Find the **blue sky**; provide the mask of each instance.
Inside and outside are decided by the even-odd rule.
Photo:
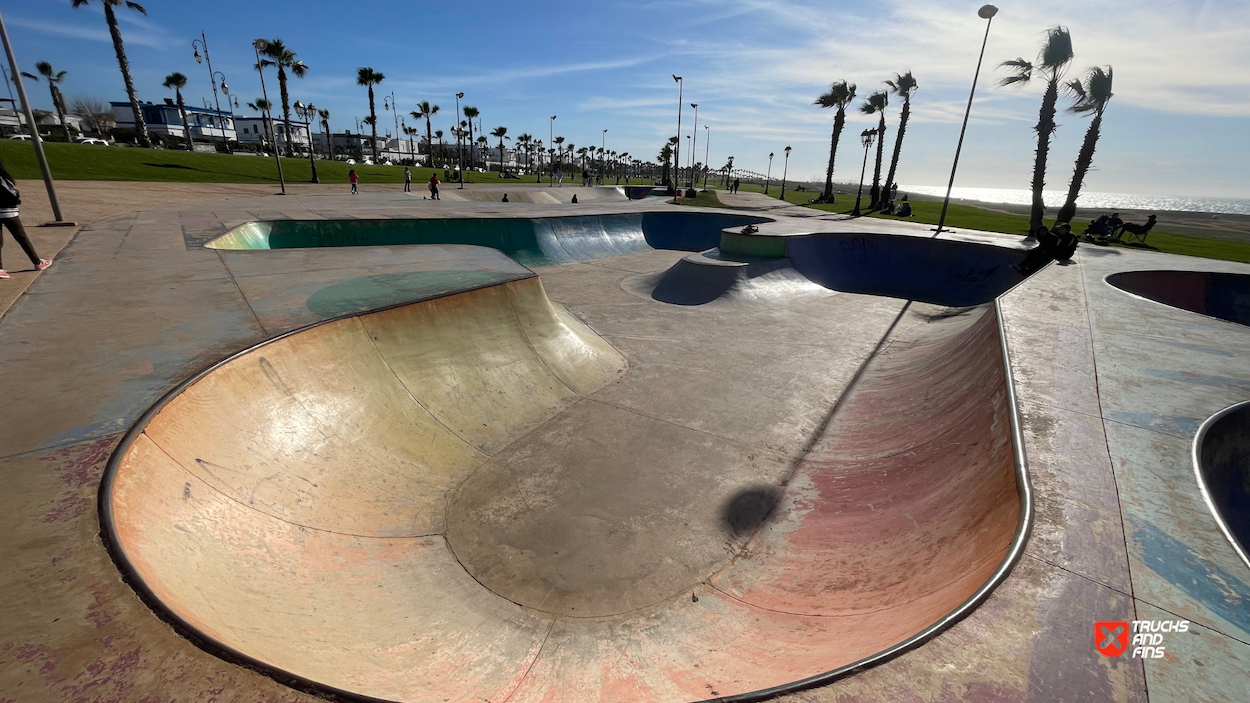
[[[764,171],[770,153],[793,147],[789,168],[794,177],[823,179],[833,115],[810,104],[833,80],[848,79],[864,97],[895,73],[911,69],[920,83],[900,165],[901,184],[945,184],[984,26],[975,13],[981,3],[956,0],[882,0],[866,3],[785,0],[587,1],[432,3],[407,1],[203,2],[147,0],[148,17],[124,9],[122,28],[141,100],[158,101],[169,93],[159,84],[173,70],[190,76],[186,99],[195,105],[212,96],[206,68],[193,61],[191,41],[206,32],[214,62],[243,104],[261,95],[250,44],[255,37],[280,37],[312,68],[306,78],[291,83],[292,98],[330,108],[334,130],[352,129],[368,112],[365,90],[354,85],[355,68],[369,65],[388,76],[379,89],[379,131],[395,131],[391,114],[381,110],[382,94],[395,93],[403,115],[427,98],[443,107],[434,128],[450,128],[457,90],[479,109],[487,131],[500,125],[548,139],[548,116],[556,114],[555,133],[580,146],[597,145],[606,127],[608,148],[652,159],[676,126],[677,90],[670,73],[685,76],[685,103],[699,102],[699,162],[709,126],[712,165],[719,166],[732,154],[738,167]],[[1032,58],[1046,26],[1070,26],[1076,51],[1072,77],[1090,65],[1113,64],[1117,82],[1087,190],[1148,194],[1250,197],[1250,5],[1242,0],[1034,0],[1026,4],[1003,1],[992,30],[957,185],[1025,189],[1030,179],[1040,84],[1020,89],[998,89],[996,63],[1018,56]],[[68,0],[5,0],[2,10],[24,71],[43,59],[68,72],[64,93],[124,101],[124,90],[98,1],[75,11]],[[1061,113],[1047,187],[1064,188],[1087,123],[1085,118]],[[857,135],[872,120],[854,114],[842,141],[835,178],[848,182],[858,178]],[[46,87],[27,83],[35,107],[50,108]],[[683,135],[691,132],[693,113],[683,111]]]

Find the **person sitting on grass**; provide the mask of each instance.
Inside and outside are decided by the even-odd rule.
[[[910,217],[912,214],[912,209],[908,200],[908,196],[904,194],[901,199],[901,201],[897,211],[895,214],[899,217]]]
[[[2,252],[3,238],[3,228],[7,228],[10,233],[30,259],[36,271],[41,271],[51,266],[51,261],[39,257],[28,237],[19,216],[18,206],[21,201],[19,192],[14,180],[0,162],[0,252]],[[3,267],[2,257],[0,259],[0,279],[7,279],[11,276]]]

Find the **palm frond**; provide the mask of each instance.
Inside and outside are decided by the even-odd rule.
[[[131,9],[139,12],[145,16],[147,16],[146,10],[141,4],[128,0],[126,3],[127,7]]]

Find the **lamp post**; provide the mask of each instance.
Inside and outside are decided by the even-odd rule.
[[[602,131],[601,140],[599,172],[599,183],[602,184],[605,177],[604,156],[606,153],[606,134],[609,129],[603,129]]]
[[[257,68],[262,86],[262,95],[266,102],[266,108],[265,112],[268,116],[268,121],[272,133],[274,125],[273,124],[271,107],[267,97],[267,92],[263,76],[263,64],[259,54],[268,47],[268,42],[264,39],[257,39],[253,43],[256,56]],[[281,194],[286,195],[284,176],[275,137],[274,144],[274,155],[281,187]],[[287,135],[289,140],[291,135]],[[262,117],[266,117],[263,113]]]
[[[693,188],[694,186],[695,175],[694,164],[695,152],[697,149],[697,115],[698,103],[692,103],[690,104],[694,111],[693,142],[689,159],[690,165],[690,170],[689,174],[688,187]]]
[[[211,58],[209,52],[205,33],[202,31],[200,40],[193,40],[192,44],[194,53],[194,58],[198,64],[203,60],[207,65],[214,95],[214,103],[219,114],[219,121],[221,112],[217,89],[216,76],[219,72],[214,72],[211,65]],[[227,89],[224,75],[222,75],[222,91],[229,95]],[[223,124],[222,137],[225,138],[224,123]],[[203,57],[201,57],[199,48],[203,48]]]
[[[878,131],[875,129],[866,130],[861,133],[861,139],[865,152],[857,196],[854,208],[852,212],[852,216],[857,217],[861,216],[860,204],[862,195],[864,178],[866,173],[866,163],[869,150],[874,142]]]
[[[2,16],[0,16],[0,35],[14,78],[13,83],[17,88],[18,96],[30,130],[31,141],[42,173],[55,221],[45,224],[71,226],[77,223],[64,220],[60,207],[50,169],[44,151],[42,141],[21,80],[17,78],[20,74],[14,52],[12,48]]]
[[[710,130],[709,126],[705,125],[705,151],[704,174],[703,192],[707,192],[707,185],[710,163]]]
[[[946,193],[934,237],[938,236],[942,232],[955,176],[977,83],[992,20],[999,10],[995,6],[988,4],[981,7],[978,11],[978,16],[987,21],[985,33],[969,97],[963,121]]]
[[[787,146],[784,150],[785,154],[785,159],[783,171],[783,182],[781,192],[781,200],[784,201],[786,185],[786,180],[788,173],[788,158],[791,152],[791,147]]]
[[[293,106],[296,112],[308,125],[309,143],[309,156],[311,171],[311,183],[320,183],[314,157],[314,151],[312,147],[312,131],[313,121],[317,114],[316,109],[314,104],[310,103],[306,106],[297,100]],[[288,139],[293,139],[293,135],[288,135]]]
[[[676,151],[673,162],[675,171],[679,172],[680,166],[680,146],[681,124],[684,85],[683,78],[674,74],[672,77],[679,86],[679,100],[678,104],[679,108],[677,124],[677,132],[678,138],[674,148]],[[680,178],[679,173],[674,173],[674,182],[670,185],[675,185],[680,182]],[[675,196],[674,201],[675,205],[677,201]]]
[[[463,189],[464,178],[463,165],[463,155],[461,145],[461,132],[457,124],[458,163],[459,185],[459,189]],[[460,113],[459,100],[464,97],[464,93],[460,92],[456,94],[456,115],[458,120]]]
[[[766,185],[765,194],[767,195],[769,191],[770,182],[771,174],[771,164],[775,154],[770,152],[769,157],[769,164],[767,173],[766,178]]]
[[[396,149],[397,154],[401,153],[399,147],[400,140],[399,121],[397,103],[396,105],[394,92],[392,92],[389,97],[389,104],[384,96],[384,109],[392,111],[393,115],[395,129]]]
[[[550,152],[554,156],[554,134],[553,130],[554,122],[557,117],[556,115],[551,115],[549,122],[549,139],[548,143]],[[549,165],[549,187],[553,187],[554,183],[554,173],[555,167],[554,158],[551,158]]]

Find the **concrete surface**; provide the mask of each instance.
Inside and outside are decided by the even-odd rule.
[[[946,409],[988,411],[1000,402],[956,403],[958,394],[995,393],[985,337],[989,312],[843,293],[788,304],[673,306],[622,289],[627,278],[664,272],[686,252],[641,251],[538,270],[557,317],[584,339],[605,339],[629,364],[623,377],[565,407],[503,447],[468,441],[428,447],[449,470],[478,466],[452,498],[445,545],[460,539],[471,558],[462,565],[411,517],[428,513],[413,490],[389,487],[408,537],[369,537],[295,523],[328,519],[324,503],[263,500],[267,513],[215,489],[186,489],[188,470],[146,440],[134,443],[158,470],[129,484],[167,497],[131,507],[152,516],[147,548],[174,555],[192,539],[177,524],[214,536],[159,571],[184,596],[208,599],[200,618],[207,634],[249,643],[259,655],[334,673],[342,685],[418,700],[492,689],[502,697],[611,700],[710,698],[815,670],[906,637],[907,629],[950,609],[933,601],[953,573],[979,583],[996,547],[975,542],[1001,533],[1011,514],[941,509],[972,495],[942,463],[960,467],[956,432],[992,430],[996,423]],[[423,202],[408,196],[295,196],[146,211],[87,226],[0,322],[0,377],[13,409],[0,431],[4,576],[0,577],[0,696],[20,700],[311,700],[274,680],[206,653],[165,625],[123,580],[99,540],[94,495],[109,454],[146,408],[185,379],[235,352],[312,322],[423,299],[447,300],[467,282],[418,274],[473,269],[477,291],[533,287],[532,275],[503,258],[456,246],[373,248],[233,252],[204,250],[202,244],[250,220],[499,216],[501,204]],[[1037,522],[1022,562],[978,610],[930,642],[872,669],[790,698],[794,700],[1147,700],[1241,700],[1250,661],[1245,605],[1250,572],[1219,533],[1196,487],[1188,451],[1201,420],[1250,394],[1250,334],[1241,326],[1129,296],[1102,280],[1118,270],[1175,269],[1247,273],[1247,266],[1164,255],[1082,249],[1073,265],[1052,265],[1003,297],[1002,308],[1036,495]],[[663,531],[687,566],[660,580],[673,593],[625,620],[569,617],[580,600],[619,608],[654,599],[653,580],[597,573],[596,565],[646,564],[630,551],[573,554],[562,573],[544,538],[585,530],[582,512],[623,521],[664,500],[708,524],[688,486],[649,495],[613,466],[676,460],[646,451],[650,445],[705,448],[687,455],[696,471],[739,466],[725,476],[780,493],[779,511],[747,542],[720,539],[739,558],[718,569],[710,556],[712,530]],[[1168,639],[1169,659],[1104,658],[1090,645],[1093,620],[1188,618],[1191,632]],[[202,440],[214,428],[269,439],[268,450],[310,446],[280,412],[264,424],[199,424],[177,436]],[[569,586],[551,610],[482,597],[477,573],[517,600],[541,577]],[[276,341],[315,356],[348,338],[330,331],[367,318],[348,318]],[[505,493],[471,481],[492,476],[537,481],[519,493],[539,508],[526,510],[491,502]],[[849,613],[917,587],[931,596],[899,605],[887,622]],[[429,425],[432,410],[401,396],[381,420]],[[562,212],[628,213],[662,206],[646,201],[563,206]],[[957,529],[938,552],[924,535],[977,515],[995,530]],[[444,616],[414,637],[402,635],[414,602]],[[377,479],[336,488],[353,501],[400,474],[379,470]],[[356,442],[378,468],[416,461]],[[269,521],[264,529],[226,534],[224,516]],[[527,562],[500,563],[494,544],[534,552]],[[247,584],[285,583],[292,598],[279,602]],[[335,418],[346,405],[303,406],[304,417]],[[207,419],[246,411],[245,403],[203,406]],[[580,502],[561,499],[588,482],[602,490]],[[926,453],[934,458],[883,468],[874,462]],[[739,516],[758,515],[759,494],[746,493]],[[475,513],[519,521],[517,531],[495,527]],[[448,638],[450,622],[491,627]],[[827,556],[851,569],[810,568]],[[420,335],[396,345],[419,356]],[[600,540],[656,537],[607,531]],[[530,217],[557,213],[518,202]],[[873,490],[890,506],[875,517]],[[900,454],[889,448],[899,442],[919,442]],[[935,470],[952,483],[919,479]],[[276,382],[261,369],[256,388]],[[455,538],[452,520],[472,529]],[[379,421],[368,432],[396,433]],[[335,398],[362,392],[350,383]]]

